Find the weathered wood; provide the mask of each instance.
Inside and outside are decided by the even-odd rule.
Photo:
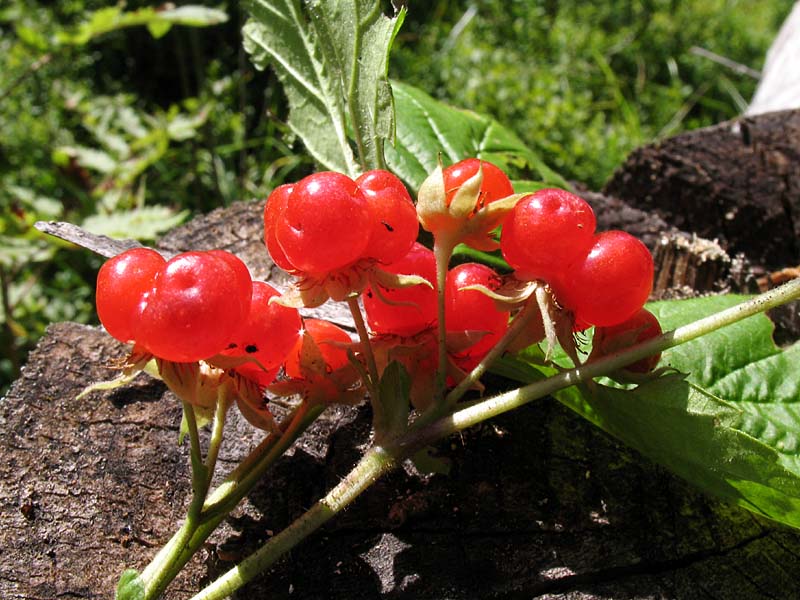
[[[785,111],[734,120],[684,134],[635,150],[606,186],[603,193],[616,197],[633,207],[656,214],[678,229],[717,241],[732,256],[742,251],[756,265],[774,270],[797,266],[800,259],[800,111]]]

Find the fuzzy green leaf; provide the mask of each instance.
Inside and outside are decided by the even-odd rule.
[[[403,365],[396,361],[392,361],[385,369],[380,379],[379,386],[379,393],[381,404],[380,421],[375,423],[376,434],[381,440],[402,434],[407,429],[410,406],[410,395],[411,383],[409,375]]]
[[[438,166],[440,153],[448,164],[470,157],[477,157],[491,162],[504,169],[513,165],[531,168],[538,172],[543,181],[551,185],[569,188],[569,184],[559,175],[550,169],[538,155],[524,144],[514,133],[490,117],[452,107],[440,102],[413,86],[393,81],[392,86],[394,92],[397,128],[395,145],[386,147],[386,160],[389,168],[408,183],[413,189],[418,189],[427,176]]]
[[[393,111],[391,91],[386,74],[389,49],[402,20],[403,13],[391,19],[381,14],[380,3],[373,0],[347,2],[340,0],[313,0],[305,11],[299,0],[248,0],[247,6],[251,16],[243,30],[245,47],[258,69],[273,66],[282,84],[290,104],[289,126],[303,141],[310,153],[323,167],[356,176],[359,172],[382,165],[382,141],[393,137]],[[355,139],[364,164],[358,164],[350,144],[351,135]]]
[[[140,573],[133,569],[127,569],[122,573],[115,592],[115,600],[142,600],[145,596],[145,589],[144,584],[141,579]]]
[[[782,351],[772,341],[773,324],[763,313],[664,352],[660,366],[670,366],[682,373],[656,378],[628,391],[599,384],[563,390],[555,395],[563,403],[608,432],[703,489],[777,521],[800,528],[800,369],[800,342]],[[732,295],[656,303],[648,306],[667,331],[742,302],[746,297]],[[532,381],[554,373],[554,369],[537,364],[535,351],[504,361],[499,370],[521,381]]]

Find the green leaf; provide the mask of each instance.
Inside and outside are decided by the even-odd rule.
[[[378,414],[382,417],[375,425],[376,434],[380,440],[400,435],[407,429],[410,406],[410,398],[411,380],[404,366],[397,361],[391,361],[384,370],[379,383],[379,394],[381,405],[381,409]]]
[[[395,146],[386,148],[386,160],[389,168],[408,183],[413,189],[418,189],[424,179],[437,167],[440,155],[450,164],[469,157],[476,157],[492,162],[504,170],[514,166],[531,168],[537,171],[544,183],[570,189],[569,184],[559,175],[550,169],[538,155],[524,144],[515,134],[490,117],[452,107],[440,102],[413,86],[393,81],[392,86],[394,92],[397,128]]]
[[[86,218],[80,226],[92,233],[105,235],[114,238],[124,238],[142,240],[152,240],[159,234],[181,224],[187,217],[190,211],[183,211],[176,213],[170,208],[163,206],[146,206],[123,212],[117,212],[106,215],[93,215]]]
[[[115,594],[115,600],[143,600],[145,596],[145,587],[139,572],[133,569],[128,569],[124,571],[119,580]]]
[[[629,391],[599,384],[569,388],[555,394],[560,401],[600,427],[701,488],[776,521],[800,528],[800,369],[800,342],[781,351],[772,341],[773,324],[762,313],[662,353],[661,365],[672,367],[683,373],[653,379]],[[726,295],[687,300],[652,303],[649,307],[667,331],[742,302],[745,296]],[[554,373],[554,369],[537,364],[535,350],[516,359],[502,361],[499,371],[518,380],[533,381]]]
[[[384,140],[394,141],[394,106],[391,86],[388,79],[388,66],[389,50],[405,16],[405,10],[401,10],[395,18],[388,18],[382,13],[380,3],[373,0],[315,0],[309,3],[309,11],[321,50],[341,79],[341,92],[345,97],[352,130],[362,161],[362,169],[384,167],[383,149]]]
[[[438,457],[433,454],[434,450],[430,447],[426,447],[419,451],[411,457],[411,460],[418,471],[423,474],[435,474],[448,475],[451,469],[451,461],[445,457]]]
[[[167,33],[172,25],[182,25],[196,27],[212,26],[227,21],[227,15],[224,11],[200,6],[190,5],[164,10],[148,7],[128,12],[124,11],[121,5],[98,9],[72,33],[60,32],[57,37],[57,42],[73,45],[84,45],[93,39],[104,34],[124,28],[136,26],[147,26],[151,34],[157,38]]]

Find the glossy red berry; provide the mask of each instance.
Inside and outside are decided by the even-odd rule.
[[[141,313],[148,293],[152,288],[156,274],[162,269],[166,262],[162,256],[154,250],[146,248],[134,248],[108,260],[100,269],[98,273],[96,293],[96,306],[100,321],[111,335],[120,341],[127,342],[136,340]]]
[[[334,324],[327,321],[307,318],[304,322],[304,328],[314,341],[318,348],[325,364],[324,367],[326,372],[331,373],[349,365],[349,358],[345,346],[353,342],[348,333]],[[302,331],[296,338],[295,344],[285,362],[285,374],[291,378],[303,378],[303,373],[300,365],[302,346]]]
[[[176,362],[191,362],[211,357],[225,349],[248,315],[252,293],[252,282],[242,276],[247,269],[235,266],[236,257],[221,257],[217,252],[188,252],[179,255],[167,262],[155,277],[153,289],[142,312],[140,329],[136,339],[157,357]]]
[[[652,257],[646,246],[634,236],[621,231],[606,231],[595,236],[588,253],[568,267],[553,285],[558,303],[574,311],[576,320],[598,326],[608,326],[620,323],[631,317],[645,304],[652,289],[654,270]]]
[[[460,333],[467,332],[475,336],[477,342],[466,348],[461,349],[453,356],[458,365],[467,371],[473,369],[499,340],[508,328],[509,312],[497,310],[494,300],[477,290],[464,290],[467,286],[481,285],[491,290],[496,290],[501,282],[499,276],[489,267],[475,263],[467,263],[456,266],[447,274],[445,315],[447,332]]]
[[[593,355],[604,356],[656,337],[662,334],[662,329],[656,317],[646,309],[642,308],[630,318],[619,324],[607,327],[597,327],[594,332],[593,343]],[[660,360],[660,354],[653,355],[627,366],[625,370],[638,373],[647,373],[653,370]]]
[[[371,216],[371,225],[364,257],[373,258],[384,264],[388,264],[401,258],[407,253],[417,237],[419,228],[415,206],[403,183],[393,174],[384,170],[375,170],[362,174],[355,182],[360,191],[366,199]]]
[[[517,272],[518,278],[528,280],[538,279],[549,282],[553,280],[573,262],[586,254],[593,241],[596,221],[592,208],[580,197],[560,189],[543,189],[519,201],[504,222],[501,238],[501,248],[505,259]]]
[[[453,197],[463,183],[475,175],[480,167],[483,174],[483,181],[480,188],[480,197],[476,206],[476,210],[496,200],[504,198],[513,194],[513,188],[510,181],[503,171],[492,163],[474,158],[468,158],[443,169],[443,174],[445,190],[446,203],[449,207]]]
[[[410,251],[402,258],[384,267],[386,271],[397,274],[418,275],[430,282],[433,288],[423,284],[397,289],[380,289],[380,293],[388,302],[384,301],[375,290],[368,288],[363,295],[364,308],[370,329],[376,334],[392,334],[404,336],[410,336],[435,324],[437,320],[437,294],[435,289],[436,275],[435,259],[432,251],[415,242]]]
[[[288,198],[294,186],[286,183],[274,189],[267,199],[265,204],[263,217],[264,221],[264,241],[268,252],[274,263],[279,267],[288,272],[296,271],[294,265],[289,261],[277,240],[275,233],[275,226],[281,215],[285,211]]]
[[[227,356],[240,357],[245,356],[257,360],[260,365],[248,363],[235,368],[237,372],[263,385],[269,384],[282,364],[296,344],[297,337],[302,328],[302,323],[298,310],[270,302],[270,298],[280,296],[277,290],[263,282],[256,281],[252,282],[252,295],[248,317],[237,334],[222,353]]]
[[[274,235],[287,260],[296,270],[308,273],[325,273],[344,267],[362,257],[369,239],[365,232],[370,231],[371,217],[367,201],[353,180],[343,174],[332,172],[320,172],[309,176],[296,183],[286,195],[284,209],[274,223]]]

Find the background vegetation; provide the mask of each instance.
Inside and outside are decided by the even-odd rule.
[[[208,3],[208,10],[170,21],[143,2],[128,2],[123,9],[95,0],[69,0],[53,3],[8,0],[0,10],[0,284],[2,307],[0,334],[0,394],[17,375],[26,354],[51,320],[93,321],[93,284],[99,258],[43,239],[31,227],[39,219],[67,220],[104,234],[150,240],[191,215],[239,200],[263,197],[276,185],[303,176],[314,168],[285,128],[286,103],[272,73],[255,71],[241,50],[240,28],[245,19],[238,2]],[[756,70],[761,68],[767,48],[792,5],[792,0],[656,0],[592,2],[573,0],[448,0],[439,2],[409,2],[409,14],[396,44],[390,74],[449,102],[497,117],[566,177],[598,188],[634,147],[656,138],[730,118],[741,112],[755,89],[756,79],[697,54],[696,46]]]

